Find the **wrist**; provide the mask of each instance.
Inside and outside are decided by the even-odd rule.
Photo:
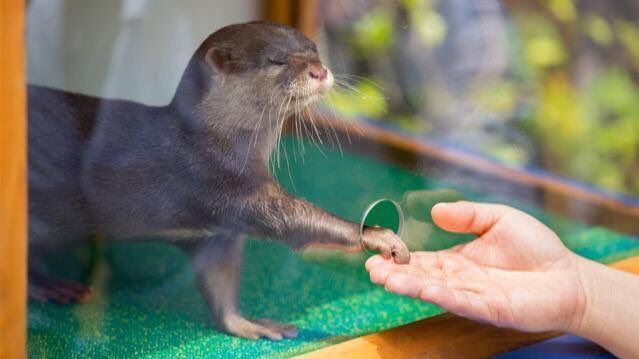
[[[606,326],[607,317],[602,310],[607,307],[605,303],[600,303],[600,297],[597,293],[601,293],[606,290],[600,286],[607,281],[601,279],[605,276],[606,267],[601,264],[576,255],[575,259],[577,275],[579,282],[580,292],[578,296],[576,309],[567,331],[573,334],[594,340],[597,335],[597,328],[602,328]]]

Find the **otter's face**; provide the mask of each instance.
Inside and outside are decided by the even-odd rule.
[[[290,98],[292,102],[298,107],[304,107],[315,102],[333,86],[334,79],[330,70],[323,65],[319,58],[315,45],[308,39],[310,45],[308,49],[296,49],[292,51],[283,51],[283,49],[275,46],[269,48],[267,52],[265,71],[261,80],[265,82],[270,82],[281,92],[281,96]]]
[[[332,73],[321,63],[315,44],[300,32],[290,27],[261,22],[255,22],[244,24],[230,25],[215,32],[202,46],[208,48],[204,54],[206,62],[219,74],[223,75],[225,86],[232,88],[242,87],[241,93],[249,92],[251,98],[255,100],[259,106],[282,107],[298,111],[315,102],[332,87],[334,81]]]

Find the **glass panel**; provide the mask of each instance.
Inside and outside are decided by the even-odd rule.
[[[633,31],[630,1],[591,6],[589,2],[503,3],[492,1],[323,1],[318,15],[324,24],[316,38],[319,56],[312,42],[295,30],[264,23],[238,25],[210,34],[228,24],[260,18],[256,1],[171,2],[134,0],[104,2],[32,0],[28,6],[30,261],[29,356],[44,356],[278,356],[297,354],[439,314],[442,308],[387,292],[371,283],[363,263],[371,256],[363,248],[408,256],[408,250],[439,250],[467,242],[474,237],[446,232],[433,223],[429,210],[438,202],[464,199],[508,204],[527,211],[557,231],[571,250],[604,263],[639,253],[636,224],[637,164]],[[382,214],[366,216],[368,205],[382,199],[388,207],[373,207]],[[617,191],[626,197],[603,195],[599,189]],[[294,324],[295,328],[256,318]],[[561,180],[538,168],[567,177]],[[374,226],[390,228],[398,237]],[[393,243],[395,252],[379,243]]]
[[[598,188],[636,198],[639,194],[639,88],[636,83],[639,60],[637,44],[639,29],[634,22],[639,10],[632,0],[604,4],[594,1],[428,1],[372,1],[345,2],[324,1],[322,9],[325,27],[320,37],[336,75],[338,86],[326,104],[343,116],[360,119],[426,139],[435,144],[482,155],[515,168],[537,168],[588,184],[591,190]]]

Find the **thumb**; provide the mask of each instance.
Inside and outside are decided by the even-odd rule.
[[[506,206],[494,204],[477,203],[464,201],[449,203],[439,203],[432,208],[431,214],[435,223],[444,230],[460,233],[473,233],[477,235],[482,235],[491,229],[504,215],[513,210]]]

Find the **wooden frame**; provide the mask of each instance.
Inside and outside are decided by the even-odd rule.
[[[3,49],[0,61],[0,247],[0,358],[20,358],[25,356],[26,340],[26,265],[27,231],[26,126],[24,23],[24,3],[19,0],[0,0],[0,43]]]
[[[319,4],[319,0],[263,0],[263,11],[265,20],[296,27],[310,37],[314,37],[318,24],[317,12]]]

